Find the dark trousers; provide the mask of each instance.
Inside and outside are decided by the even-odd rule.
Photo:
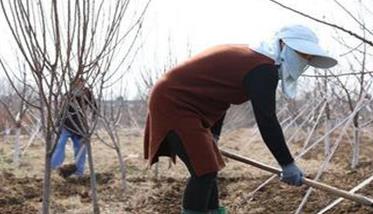
[[[183,197],[183,208],[187,210],[200,211],[204,212],[210,210],[219,208],[218,190],[217,181],[217,172],[210,173],[199,176],[197,176],[192,166],[189,158],[184,149],[182,142],[180,138],[175,132],[171,131],[166,137],[166,140],[171,151],[180,158],[187,168],[190,174],[190,177],[187,182]]]

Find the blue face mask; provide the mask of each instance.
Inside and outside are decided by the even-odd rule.
[[[295,50],[294,50],[286,45],[285,45],[282,50],[280,54],[280,60],[281,62],[279,70],[280,74],[280,77],[282,81],[282,89],[284,93],[284,94],[290,98],[294,98],[296,94],[296,86],[297,80],[302,73],[308,68],[308,61],[295,52]]]

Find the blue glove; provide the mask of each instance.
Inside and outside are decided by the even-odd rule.
[[[281,181],[282,181],[290,185],[297,186],[301,186],[303,183],[303,172],[298,168],[294,162],[285,166],[282,166]]]

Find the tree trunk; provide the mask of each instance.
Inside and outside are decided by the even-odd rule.
[[[49,212],[50,197],[51,181],[51,160],[52,154],[50,150],[51,150],[52,138],[52,134],[51,132],[47,132],[45,150],[45,166],[44,171],[43,190],[43,194],[42,213],[44,214],[48,214]]]
[[[330,120],[331,118],[331,111],[328,100],[326,104],[325,115],[326,113],[325,124],[325,133],[327,133],[331,128]],[[324,154],[326,158],[329,155],[331,147],[330,138],[329,134],[325,139],[324,142]],[[324,91],[327,98],[328,96],[328,78],[324,78]],[[325,69],[324,74],[327,75],[327,71]]]
[[[352,169],[355,169],[359,163],[360,145],[360,133],[358,127],[354,126],[353,135],[354,140],[353,147],[352,158],[351,165]]]
[[[159,162],[155,163],[154,175],[156,180],[158,179],[159,175],[159,166],[160,162],[158,161]]]
[[[16,134],[14,144],[14,149],[13,162],[15,167],[18,168],[20,163],[20,142],[21,128],[17,126],[15,130]]]
[[[9,137],[11,130],[12,129],[8,126],[8,122],[5,123],[4,138],[4,142],[9,143]]]
[[[123,193],[125,193],[126,189],[127,189],[126,176],[126,168],[121,151],[119,147],[119,143],[118,143],[115,150],[116,150],[119,163],[120,167],[121,177],[121,188]]]
[[[23,149],[22,154],[21,152],[21,156],[23,156],[32,143],[33,143],[40,131],[41,125],[42,124],[38,123],[37,126],[31,136],[29,140]]]
[[[330,147],[331,149],[330,142],[330,137],[328,134],[324,140],[324,153],[325,157],[329,155],[328,154],[330,153]],[[328,118],[326,118],[325,123],[325,133],[327,133],[330,129],[330,122]]]
[[[94,169],[92,151],[90,141],[91,140],[85,140],[84,144],[85,143],[86,144],[88,156],[88,160],[90,172],[90,181],[91,185],[92,197],[93,213],[95,214],[99,214],[100,212],[98,202],[97,192],[97,188],[96,175]]]

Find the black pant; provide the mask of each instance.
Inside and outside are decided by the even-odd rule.
[[[173,131],[172,131],[166,136],[166,140],[171,151],[181,159],[186,166],[190,174],[184,193],[183,198],[183,208],[188,210],[199,211],[207,211],[213,209],[218,209],[219,205],[218,193],[217,178],[217,172],[210,173],[199,176],[197,176],[193,168],[189,158],[186,153],[181,140],[179,136]]]

